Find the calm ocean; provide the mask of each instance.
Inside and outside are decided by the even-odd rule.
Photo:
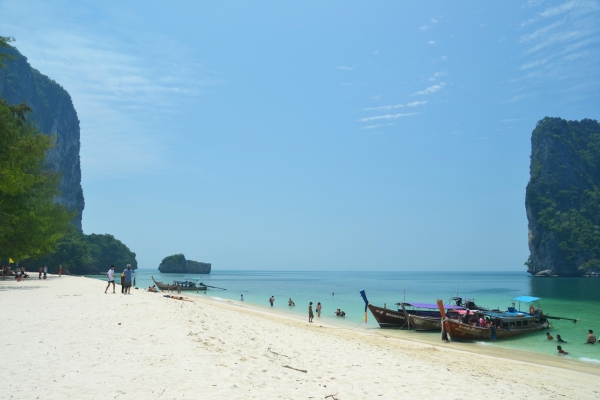
[[[135,272],[136,282],[140,290],[152,285],[151,275],[159,281],[167,283],[177,280],[189,280],[198,279],[208,285],[227,288],[223,290],[211,289],[204,295],[224,299],[239,301],[242,293],[246,303],[269,309],[268,297],[275,296],[273,311],[307,317],[308,302],[321,302],[323,309],[321,319],[328,324],[360,329],[379,329],[374,317],[369,313],[367,325],[363,322],[364,306],[359,291],[364,289],[370,302],[374,305],[392,307],[401,300],[434,303],[438,297],[447,302],[452,295],[474,298],[479,305],[503,309],[510,306],[512,298],[522,295],[541,297],[541,307],[546,314],[581,319],[577,324],[567,321],[553,321],[552,333],[555,338],[558,333],[567,343],[562,345],[571,357],[600,366],[600,343],[593,346],[584,344],[588,329],[593,329],[596,334],[600,334],[600,279],[588,278],[533,278],[524,272],[378,272],[254,271],[214,271],[209,275],[163,274],[155,270],[140,269]],[[546,341],[545,332],[539,332],[526,336],[484,345],[525,350],[547,354],[556,354],[556,341]],[[406,335],[437,337],[439,333],[407,332]],[[337,307],[346,312],[347,318],[343,319],[333,315]],[[288,307],[288,298],[292,298],[297,307]],[[477,346],[483,343],[465,343],[464,346]],[[105,275],[93,278],[106,279]]]

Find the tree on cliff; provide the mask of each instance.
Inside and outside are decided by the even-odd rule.
[[[0,36],[0,47],[8,48],[10,47],[9,43],[13,41],[14,41],[14,39],[10,37],[6,37]],[[0,53],[0,68],[5,68],[5,60],[9,60],[14,58],[10,55],[4,53]]]
[[[98,274],[106,272],[110,265],[116,265],[115,271],[119,272],[123,270],[127,264],[131,264],[133,269],[137,268],[136,254],[129,249],[126,245],[112,235],[108,234],[95,234],[87,235],[77,232],[72,232],[74,233],[65,237],[58,243],[58,249],[45,257],[34,259],[30,259],[26,261],[34,266],[45,264],[49,266],[51,272],[58,270],[58,265],[62,265],[64,270],[72,274]]]
[[[26,120],[26,114],[32,110],[26,104],[10,106],[0,98],[0,257],[6,259],[10,257],[16,260],[49,253],[56,248],[56,243],[72,229],[71,220],[74,216],[62,205],[54,203],[54,199],[59,193],[60,175],[52,170],[46,163],[46,155],[54,145],[55,137],[40,134],[34,125]]]
[[[573,276],[600,270],[600,124],[594,120],[568,121],[558,118],[546,117],[538,123],[532,135],[532,150],[530,171],[531,177],[526,190],[526,208],[529,225],[529,245],[531,254],[526,264],[530,273],[534,274],[542,271],[546,271],[565,276]]]

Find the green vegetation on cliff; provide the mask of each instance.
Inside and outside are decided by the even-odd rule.
[[[190,260],[186,260],[184,254],[177,254],[171,256],[165,257],[162,261],[158,269],[162,273],[178,273],[201,274],[209,274],[211,270],[211,263],[204,263]]]
[[[47,153],[54,147],[55,137],[41,134],[33,124],[26,120],[26,115],[32,110],[25,104],[11,106],[0,98],[0,259],[12,258],[16,261],[49,253],[56,249],[56,243],[72,229],[70,222],[74,215],[62,205],[54,202],[55,197],[59,195],[60,175],[49,167],[46,162]]]
[[[58,269],[58,265],[62,265],[64,270],[71,274],[100,274],[106,272],[111,265],[115,265],[117,273],[123,270],[127,264],[131,264],[133,269],[137,269],[137,265],[136,254],[130,250],[127,246],[110,234],[95,234],[85,235],[77,232],[65,238],[59,242],[57,250],[48,256],[41,258],[28,260],[25,264],[31,267],[35,268],[41,265],[49,265],[50,272],[54,272]]]
[[[600,125],[596,120],[569,121],[548,117],[539,121],[532,135],[531,178],[526,191],[526,207],[529,220],[531,256],[526,264],[531,273],[548,270],[560,275],[578,275],[582,273],[600,269]]]

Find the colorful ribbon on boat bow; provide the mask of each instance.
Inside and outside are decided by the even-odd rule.
[[[360,293],[365,303],[365,309],[363,321],[364,319],[365,323],[368,323],[368,314],[367,312],[369,303],[366,296],[365,290],[361,290]]]

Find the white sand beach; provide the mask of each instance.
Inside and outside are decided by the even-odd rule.
[[[105,282],[87,278],[50,276],[48,280],[0,281],[0,302],[2,306],[0,386],[0,399],[240,399],[244,398],[281,399],[471,399],[491,398],[500,399],[600,399],[600,367],[558,357],[539,356],[528,361],[510,352],[480,354],[458,350],[454,344],[421,343],[388,337],[383,333],[356,331],[308,322],[235,303],[195,297],[189,302],[165,298],[161,295],[132,289],[132,295],[112,294],[104,294]]]

